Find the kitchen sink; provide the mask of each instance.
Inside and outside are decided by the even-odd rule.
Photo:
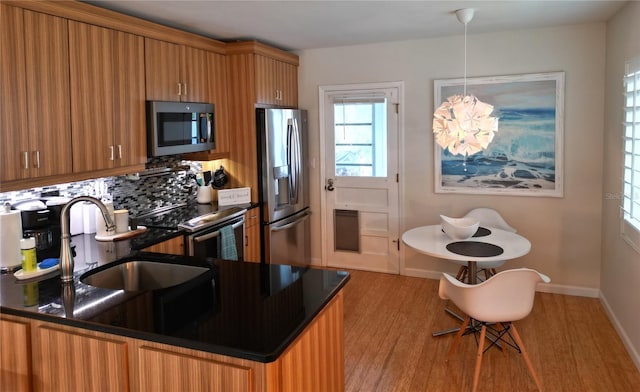
[[[212,270],[208,268],[195,266],[148,261],[136,260],[131,260],[101,269],[90,271],[80,277],[81,282],[91,286],[109,289],[131,291],[143,291],[163,289],[182,284],[187,282]]]

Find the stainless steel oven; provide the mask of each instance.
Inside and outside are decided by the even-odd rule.
[[[185,235],[186,253],[190,256],[221,258],[230,258],[228,254],[234,254],[238,260],[244,260],[243,256],[245,235],[244,228],[245,220],[243,214],[212,225],[202,229],[191,232]],[[234,251],[230,252],[229,246],[234,246]]]

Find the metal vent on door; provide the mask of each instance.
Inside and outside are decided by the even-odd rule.
[[[336,251],[345,251],[360,252],[360,244],[359,215],[359,211],[355,210],[340,210],[336,209],[334,212],[334,247]]]

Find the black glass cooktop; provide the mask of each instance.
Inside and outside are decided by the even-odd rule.
[[[187,205],[177,206],[174,208],[166,208],[142,214],[135,218],[138,224],[150,228],[173,229],[184,229],[188,231],[204,228],[231,218],[244,211],[244,208],[236,206],[230,206],[218,207],[217,204],[189,204]]]

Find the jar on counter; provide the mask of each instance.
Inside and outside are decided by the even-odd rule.
[[[37,270],[36,244],[35,238],[32,237],[28,238],[24,238],[20,240],[21,257],[22,267],[23,273],[32,272]]]

